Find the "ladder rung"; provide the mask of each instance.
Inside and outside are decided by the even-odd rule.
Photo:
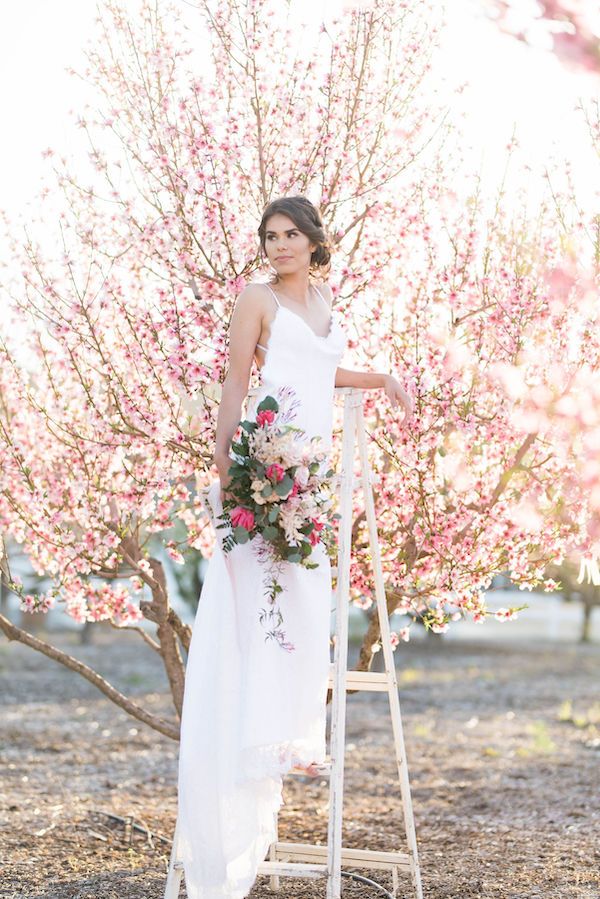
[[[360,849],[342,847],[341,854],[341,863],[348,866],[383,869],[402,868],[400,869],[410,871],[410,856],[407,852]],[[328,846],[324,845],[306,844],[277,841],[271,845],[270,851],[275,853],[279,860],[294,861],[314,862],[320,859],[326,859]]]
[[[371,485],[380,483],[380,475],[370,472],[368,476],[368,483]],[[352,490],[362,486],[362,478],[356,475],[352,480]],[[331,480],[334,487],[339,487],[341,484],[342,477],[340,474],[332,476]]]
[[[264,861],[259,863],[257,873],[261,875],[273,875],[299,877],[318,878],[327,877],[328,869],[326,864],[316,864],[297,862],[289,862],[279,860],[275,861]]]
[[[337,640],[336,661],[329,660],[328,687],[333,690],[336,719],[332,718],[331,754],[315,767],[314,779],[327,776],[329,793],[327,842],[323,845],[282,842],[275,838],[262,859],[255,866],[256,873],[274,878],[273,888],[278,887],[278,877],[324,879],[327,883],[327,894],[340,894],[340,869],[382,869],[390,872],[395,896],[400,891],[399,872],[406,873],[408,878],[403,894],[412,899],[423,899],[419,861],[401,723],[400,699],[395,665],[391,662],[388,647],[384,646],[385,671],[366,671],[348,670],[347,650],[348,616],[351,598],[349,592],[349,571],[353,554],[352,507],[355,490],[363,498],[369,535],[368,541],[373,563],[373,575],[378,588],[378,610],[385,614],[379,594],[384,577],[378,550],[380,544],[376,510],[374,504],[375,485],[381,485],[383,474],[369,464],[369,446],[365,427],[362,390],[355,388],[336,388],[336,394],[344,394],[344,416],[340,470],[333,473],[332,496],[340,512],[340,546],[331,558],[331,576],[336,579],[335,604]],[[388,694],[395,751],[403,809],[404,829],[407,844],[403,852],[343,847],[343,806],[344,790],[346,693],[355,691],[383,692]],[[179,839],[177,822],[164,899],[178,899],[184,866],[178,847]],[[285,773],[311,779],[304,768],[293,767]],[[212,517],[206,494],[209,487],[199,491],[205,510]],[[360,466],[355,465],[358,447]],[[279,814],[275,811],[275,826]],[[346,639],[340,640],[341,631]]]
[[[391,683],[386,672],[379,672],[346,670],[346,690],[363,690],[389,692]],[[334,686],[334,665],[330,663],[329,686]]]

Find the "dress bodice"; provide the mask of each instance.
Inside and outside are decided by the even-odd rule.
[[[308,438],[317,435],[322,438],[324,448],[331,446],[335,373],[347,345],[347,337],[335,310],[331,311],[330,328],[327,336],[319,336],[301,316],[279,302],[275,294],[271,291],[277,307],[273,321],[268,345],[265,349],[265,360],[260,372],[260,383],[256,394],[249,398],[246,417],[254,420],[257,405],[264,396],[271,394],[277,398],[277,390],[290,387],[298,401],[295,417],[291,423],[305,431]],[[325,304],[329,308],[321,293],[316,289]]]

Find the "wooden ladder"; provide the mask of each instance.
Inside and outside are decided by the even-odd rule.
[[[337,567],[331,571],[336,575],[334,660],[330,667],[329,682],[332,692],[329,760],[319,768],[320,775],[329,776],[329,812],[327,845],[305,844],[275,840],[269,848],[268,859],[258,865],[258,875],[270,875],[270,886],[278,891],[280,876],[327,878],[326,899],[341,899],[341,867],[387,870],[392,873],[392,893],[396,898],[400,884],[399,872],[410,875],[414,899],[423,897],[399,699],[372,490],[373,476],[369,465],[363,407],[363,391],[355,388],[335,388],[335,394],[344,396],[341,474],[337,478],[340,514]],[[406,851],[389,851],[347,848],[342,846],[342,825],[346,708],[347,690],[364,690],[388,693],[392,728],[401,796]],[[349,671],[347,667],[350,571],[353,494],[357,486],[362,487],[373,567],[377,610],[380,625],[385,672]],[[164,899],[178,899],[183,870],[178,851],[178,827],[176,823]],[[354,467],[356,442],[359,450],[360,476],[355,480]],[[288,774],[305,774],[304,770],[292,768]]]

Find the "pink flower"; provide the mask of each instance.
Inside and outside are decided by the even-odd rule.
[[[271,480],[274,479],[277,484],[285,477],[285,470],[280,464],[274,463],[267,467],[266,472],[267,477]]]
[[[263,410],[257,414],[256,418],[256,422],[260,427],[264,427],[267,424],[272,424],[275,418],[275,412],[272,410]]]
[[[291,498],[291,496],[295,496],[297,495],[300,488],[298,483],[295,480],[291,491],[289,495]]]
[[[320,522],[313,518],[311,518],[314,528],[309,535],[309,539],[312,546],[315,546],[320,540],[320,532],[324,526],[322,522]]]
[[[508,620],[519,617],[514,609],[508,609],[503,607],[498,609],[495,613],[494,617],[501,621]]]
[[[241,526],[242,527],[249,531],[253,528],[255,523],[254,514],[249,510],[238,506],[231,511],[230,516],[233,527]]]

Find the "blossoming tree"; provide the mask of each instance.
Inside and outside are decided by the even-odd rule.
[[[572,459],[551,431],[516,409],[509,387],[513,366],[543,390],[554,377],[560,390],[578,362],[564,364],[566,334],[579,312],[573,300],[555,305],[549,271],[562,265],[564,251],[551,209],[544,210],[538,224],[508,221],[500,197],[493,215],[486,219],[474,180],[459,194],[460,157],[447,154],[453,137],[435,103],[430,57],[441,24],[434,4],[379,0],[316,31],[287,22],[288,6],[265,0],[203,0],[198,7],[206,46],[194,54],[194,25],[181,19],[175,7],[141,2],[139,19],[131,20],[116,1],[102,4],[97,44],[89,50],[84,76],[97,91],[100,103],[77,120],[92,162],[87,181],[48,149],[54,180],[40,193],[40,217],[21,232],[7,222],[7,247],[19,267],[3,285],[15,324],[26,322],[26,360],[7,331],[0,346],[0,529],[23,545],[36,572],[52,577],[53,587],[39,596],[27,595],[3,559],[3,576],[27,609],[47,609],[59,601],[78,622],[106,620],[136,631],[163,658],[177,717],[181,709],[189,629],[171,609],[163,564],[147,552],[149,535],[159,535],[173,561],[181,564],[189,547],[210,553],[213,539],[197,488],[209,482],[219,388],[227,365],[227,327],[237,293],[262,270],[255,233],[264,205],[275,196],[301,192],[319,203],[336,253],[332,282],[338,307],[347,319],[353,366],[392,369],[413,393],[419,416],[408,434],[379,392],[364,393],[373,464],[382,477],[376,499],[382,538],[389,611],[409,612],[440,633],[457,614],[486,618],[483,590],[496,572],[508,569],[523,587],[557,586],[543,574],[544,564],[584,538],[585,510]],[[178,721],[158,718],[73,657],[0,617],[1,630],[83,675],[134,716],[175,739]],[[363,510],[357,497],[354,515],[353,601],[367,609],[371,603]],[[373,615],[362,649],[360,667],[369,667],[381,636]],[[171,536],[176,521],[187,529],[183,542]],[[154,637],[139,625],[144,617],[157,625]],[[547,372],[548,355],[557,361],[557,375]],[[59,206],[52,227],[48,220],[51,204]]]
[[[549,47],[566,67],[576,70],[597,73],[600,69],[600,13],[596,0],[536,0],[532,3],[524,3],[520,0],[484,0],[489,14],[496,22],[501,30],[525,43]]]

